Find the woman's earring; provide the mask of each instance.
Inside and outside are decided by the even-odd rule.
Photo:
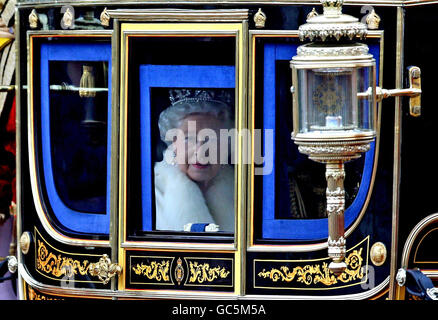
[[[176,156],[177,156],[175,151],[172,151],[172,156],[171,165],[175,166],[177,165]]]

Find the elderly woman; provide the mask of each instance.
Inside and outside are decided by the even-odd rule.
[[[220,160],[219,153],[213,158],[211,152],[219,152],[218,140],[221,129],[229,129],[233,127],[232,114],[230,106],[231,99],[224,91],[206,90],[171,90],[170,94],[171,106],[160,113],[159,122],[160,137],[168,146],[164,153],[163,161],[156,163],[154,168],[156,205],[156,230],[191,231],[215,231],[234,232],[234,169],[228,164],[222,164],[207,160],[211,159]],[[207,142],[212,149],[205,150]],[[202,132],[210,133],[205,136]]]

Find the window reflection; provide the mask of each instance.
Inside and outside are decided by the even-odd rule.
[[[156,210],[156,230],[188,231],[192,232],[215,231],[234,232],[234,170],[230,161],[229,136],[222,135],[234,127],[234,105],[233,89],[187,89],[161,90],[169,95],[168,106],[159,114],[158,123],[160,138],[163,146],[163,160],[155,163],[154,170]]]
[[[326,207],[326,191],[325,168],[322,164],[309,160],[307,156],[300,153],[297,146],[289,136],[293,129],[292,107],[291,103],[292,99],[290,91],[284,89],[291,86],[290,70],[288,70],[288,61],[278,61],[276,71],[277,83],[285,86],[278,86],[276,92],[277,110],[276,131],[277,146],[276,153],[276,202],[277,206],[276,213],[276,219],[314,219],[327,218]],[[365,156],[345,164],[346,177],[345,182],[345,195],[346,207],[351,205],[358,193],[363,171]]]
[[[51,61],[49,66],[50,100],[50,112],[51,148],[53,176],[57,192],[64,204],[75,211],[104,214],[106,210],[107,174],[107,125],[106,121],[108,109],[108,62],[70,61]]]

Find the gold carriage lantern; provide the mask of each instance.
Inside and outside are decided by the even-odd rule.
[[[310,14],[307,19],[307,23],[299,27],[299,36],[302,41],[308,38],[311,42],[300,46],[290,63],[292,71],[293,115],[294,120],[292,138],[298,146],[299,151],[313,160],[326,165],[328,233],[328,254],[332,261],[329,266],[330,270],[338,276],[346,267],[344,260],[346,248],[344,229],[345,196],[344,183],[345,174],[344,163],[359,157],[370,148],[370,144],[376,136],[376,103],[382,99],[391,96],[410,96],[410,112],[412,116],[419,116],[421,112],[420,100],[421,90],[421,73],[418,67],[409,67],[410,88],[387,90],[376,87],[376,64],[366,44],[356,42],[356,38],[363,39],[367,33],[367,27],[356,18],[342,13],[343,0],[321,0],[323,7],[323,15]]]
[[[412,88],[403,90],[386,90],[376,87],[376,63],[366,44],[356,42],[356,38],[363,39],[367,33],[367,27],[356,18],[342,13],[343,0],[321,0],[324,11],[322,15],[312,14],[308,16],[307,23],[299,27],[299,40],[309,39],[311,42],[298,47],[296,56],[292,58],[290,65],[292,70],[293,116],[294,120],[292,138],[297,145],[300,152],[307,155],[311,160],[326,164],[328,233],[328,254],[332,261],[328,267],[338,276],[347,266],[344,262],[346,243],[344,232],[344,219],[345,201],[344,180],[345,176],[344,163],[359,157],[370,148],[370,144],[376,136],[376,103],[378,99],[396,95],[409,95],[417,98],[422,90],[412,87],[412,81],[419,86],[419,68],[410,71]],[[419,114],[419,100],[410,109]],[[418,81],[411,77],[416,74]]]

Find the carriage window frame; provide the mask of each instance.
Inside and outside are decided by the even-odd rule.
[[[234,233],[227,235],[212,233],[194,233],[166,232],[151,230],[148,236],[131,237],[127,225],[129,216],[135,213],[129,211],[127,207],[127,183],[128,179],[127,168],[128,164],[127,129],[129,104],[128,99],[128,77],[129,41],[134,37],[233,37],[236,44],[235,49],[234,79],[235,91],[235,127],[238,131],[245,126],[245,120],[243,112],[246,101],[244,97],[245,67],[244,46],[243,23],[236,22],[218,23],[203,22],[199,23],[184,22],[176,23],[133,23],[129,21],[121,23],[120,28],[121,39],[120,60],[120,134],[120,150],[119,179],[121,187],[119,198],[120,207],[119,224],[120,246],[124,248],[165,247],[173,247],[177,248],[186,247],[204,249],[210,249],[237,250],[239,238],[244,234],[240,231],[242,227],[243,201],[239,200],[244,196],[241,191],[243,167],[241,161],[237,159],[234,166],[235,203],[234,216],[235,222]],[[236,141],[236,148],[242,148],[240,141]],[[230,86],[221,84],[224,89]],[[146,203],[150,208],[150,204],[146,198]],[[153,186],[149,186],[150,193]],[[170,237],[165,235],[170,233]]]
[[[248,249],[256,251],[268,244],[272,250],[276,250],[275,246],[288,246],[292,250],[299,249],[301,243],[306,243],[307,249],[314,245],[319,248],[320,244],[315,242],[326,240],[328,233],[328,218],[312,219],[275,219],[275,131],[274,129],[274,153],[272,174],[262,176],[263,185],[262,190],[264,200],[262,209],[255,214],[254,193],[255,189],[254,180],[254,161],[252,161],[250,175],[251,179],[249,188],[250,198],[250,215]],[[263,75],[262,86],[264,91],[263,98],[263,110],[257,111],[264,113],[263,128],[275,128],[275,91],[276,87],[275,78],[275,66],[277,61],[290,61],[296,52],[299,42],[286,44],[280,41],[273,41],[261,49],[264,53],[263,72],[271,71],[270,76]],[[372,143],[369,151],[364,156],[364,168],[358,193],[352,204],[345,210],[345,226],[348,234],[352,231],[365,212],[372,192],[378,157],[378,137]],[[257,38],[298,38],[298,30],[286,31],[267,30],[265,31],[250,31],[250,80],[249,84],[250,92],[249,106],[253,133],[255,122],[255,88],[256,80],[255,75]],[[383,31],[370,31],[368,38],[378,38],[378,43],[369,44],[370,50],[376,61],[376,83],[382,83]],[[288,240],[291,244],[283,244]],[[252,155],[254,160],[254,149]]]
[[[140,65],[140,83],[142,86],[140,92],[140,127],[141,145],[140,149],[141,159],[141,173],[142,181],[147,181],[153,174],[153,166],[150,156],[152,143],[150,139],[151,134],[151,120],[149,116],[151,108],[150,94],[149,89],[154,88],[218,88],[235,89],[235,66],[225,66],[203,65],[196,66],[178,65]],[[152,203],[153,197],[147,196],[153,194],[152,184],[142,184],[142,189],[141,193],[142,201],[142,231],[157,231],[152,228],[152,221],[154,213]],[[220,74],[224,77],[218,77],[214,79],[205,79],[205,77],[193,78],[189,72],[190,68],[196,75],[207,74]],[[164,71],[165,77],[155,76],[156,72],[159,74]]]
[[[55,239],[63,243],[79,245],[92,245],[98,247],[109,247],[110,223],[110,200],[111,168],[110,164],[111,156],[111,108],[112,104],[111,89],[112,84],[111,73],[108,71],[108,118],[106,149],[107,173],[105,214],[88,213],[69,209],[71,214],[76,215],[71,219],[61,210],[56,210],[49,199],[45,174],[47,168],[37,159],[42,157],[43,151],[43,135],[41,122],[43,118],[43,93],[44,87],[41,82],[42,72],[41,74],[42,63],[41,48],[43,44],[49,44],[48,38],[57,39],[57,45],[82,43],[86,46],[95,44],[94,40],[103,40],[97,42],[105,47],[105,51],[101,52],[104,58],[94,59],[92,54],[90,59],[83,58],[68,60],[69,56],[73,59],[76,52],[67,52],[63,59],[52,61],[88,61],[93,62],[102,61],[108,63],[108,70],[111,70],[112,58],[112,48],[111,37],[112,31],[104,31],[95,32],[91,31],[84,32],[70,31],[59,32],[55,31],[48,32],[34,31],[27,33],[28,53],[28,78],[29,82],[28,93],[28,113],[29,117],[28,126],[29,168],[31,175],[31,186],[35,209],[44,229]],[[94,226],[100,225],[99,230],[91,227],[95,221]],[[61,198],[56,194],[57,199],[62,202]],[[76,216],[81,216],[79,223]]]

